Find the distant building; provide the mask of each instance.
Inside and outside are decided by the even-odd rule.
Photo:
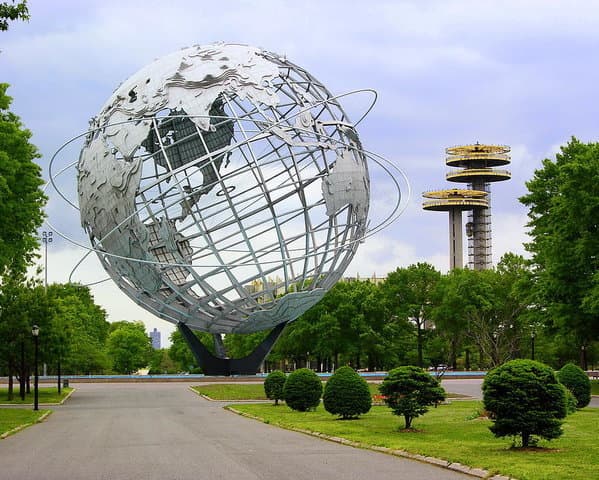
[[[350,283],[350,282],[363,281],[367,281],[374,284],[379,284],[383,283],[386,279],[386,276],[382,277],[377,276],[376,273],[373,273],[372,276],[366,277],[360,277],[360,276],[359,272],[356,277],[344,277],[340,280],[342,281]]]
[[[155,327],[151,333],[150,331],[150,335],[152,346],[155,349],[161,349],[161,334]]]

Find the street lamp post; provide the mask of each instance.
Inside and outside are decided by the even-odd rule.
[[[42,231],[42,237],[41,239],[44,245],[44,287],[47,291],[48,277],[47,273],[48,271],[48,244],[52,243],[53,239],[53,231]],[[57,383],[58,393],[61,394],[61,360],[60,345],[59,350],[57,366]],[[46,366],[44,363],[44,375],[46,375]]]
[[[35,411],[39,410],[39,375],[38,364],[39,342],[39,328],[37,325],[33,325],[32,330],[32,335],[34,339],[34,348],[35,346],[34,355],[34,409]]]
[[[47,290],[47,273],[48,267],[47,269],[48,261],[48,244],[53,242],[53,231],[42,231],[42,241],[44,245],[44,262],[45,260],[44,269],[44,286]]]
[[[531,332],[531,359],[534,360],[535,360],[535,332],[533,329]]]

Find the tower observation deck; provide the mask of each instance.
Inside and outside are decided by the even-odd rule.
[[[423,203],[423,209],[435,211],[447,211],[449,215],[450,269],[463,268],[462,223],[462,211],[468,211],[468,221],[466,225],[466,232],[468,239],[468,262],[469,268],[480,270],[490,268],[492,264],[492,240],[490,183],[508,180],[511,176],[510,171],[494,168],[510,164],[510,147],[498,145],[485,145],[477,144],[451,147],[446,149],[446,165],[452,168],[446,175],[447,181],[466,183],[467,189],[448,189],[422,193],[426,199]]]

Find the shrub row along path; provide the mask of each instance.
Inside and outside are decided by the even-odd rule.
[[[188,389],[186,384],[168,383],[90,384],[74,385],[78,389],[62,407],[53,407],[54,413],[46,420],[0,442],[0,477],[8,479],[49,480],[70,478],[79,480],[92,479],[129,480],[176,479],[279,480],[284,478],[301,480],[354,479],[425,479],[450,480],[473,478],[434,466],[379,453],[341,445],[298,433],[284,430],[233,414],[222,409],[225,402],[211,402],[203,399]]]

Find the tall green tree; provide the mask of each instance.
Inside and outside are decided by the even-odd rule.
[[[418,366],[423,367],[424,363],[423,351],[426,332],[426,323],[430,318],[430,313],[433,307],[434,294],[436,286],[442,276],[432,265],[425,263],[418,263],[405,268],[399,268],[389,274],[382,288],[386,305],[390,314],[407,319],[416,326]]]
[[[13,275],[24,272],[35,256],[35,251],[39,244],[36,231],[42,224],[44,216],[43,211],[46,199],[40,188],[43,184],[40,167],[33,161],[40,156],[35,146],[30,143],[31,132],[24,128],[18,116],[9,111],[12,98],[5,94],[9,84],[0,84],[0,279],[8,274]]]
[[[0,2],[0,31],[7,31],[9,26],[9,21],[22,20],[29,20],[30,17],[26,0],[22,0],[18,2],[11,0],[11,2]]]
[[[148,366],[150,362],[152,351],[150,338],[146,333],[144,324],[141,322],[118,322],[118,326],[108,335],[107,346],[108,355],[112,358],[114,371],[121,374],[130,374],[141,368]]]
[[[48,339],[52,332],[50,311],[44,288],[32,281],[26,281],[22,278],[6,277],[0,291],[0,344],[0,364],[6,368],[9,378],[9,399],[12,394],[12,377],[16,374],[20,381],[21,394],[24,394],[24,382],[32,370],[33,358],[32,326],[37,324],[40,329],[40,362],[45,362],[49,356]]]
[[[178,373],[181,369],[178,369],[176,364],[169,354],[169,350],[164,348],[165,349],[156,349],[152,352],[150,361],[149,366],[150,370],[149,373],[154,375],[157,374],[174,374]]]
[[[437,288],[435,304],[431,314],[438,329],[455,339],[451,341],[454,359],[463,340],[469,340],[479,350],[479,367],[496,366],[519,355],[523,336],[528,331],[525,319],[530,305],[530,271],[527,263],[520,255],[506,254],[500,261],[496,269],[482,270],[455,269],[442,279]]]
[[[60,361],[62,372],[66,374],[100,374],[105,373],[111,368],[111,363],[106,352],[106,342],[111,324],[107,320],[107,314],[101,307],[96,304],[89,288],[78,284],[50,284],[47,289],[52,315],[53,332],[51,342],[54,347],[53,356],[48,362],[52,370],[56,369]]]
[[[121,321],[116,323],[116,327],[111,329],[106,342],[107,348],[107,352],[112,361],[113,370],[117,373],[124,374],[129,374],[133,373],[139,369],[149,365],[151,358],[152,351],[151,346],[151,340],[146,333],[144,324],[141,322],[133,322]]]
[[[521,197],[520,201],[529,208],[529,224],[532,241],[525,247],[532,253],[537,275],[538,286],[547,314],[548,327],[558,330],[575,332],[581,353],[580,359],[582,368],[587,369],[587,361],[584,353],[592,342],[599,340],[599,143],[583,143],[573,137],[553,159],[544,159],[542,166],[526,184],[529,193]]]

